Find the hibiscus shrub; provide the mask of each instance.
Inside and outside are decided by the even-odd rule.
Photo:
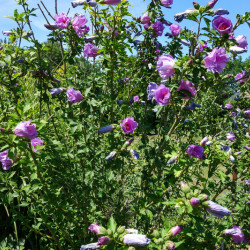
[[[71,6],[89,14],[58,13],[55,5],[55,16],[42,2],[38,10],[30,9],[26,0],[18,0],[17,4],[23,7],[22,14],[15,10],[13,19],[19,28],[3,32],[9,39],[8,44],[2,43],[0,51],[1,92],[0,97],[1,112],[0,119],[0,159],[2,167],[0,174],[1,249],[206,249],[249,249],[249,243],[249,117],[249,60],[236,65],[235,57],[248,51],[246,37],[242,35],[235,36],[240,25],[250,24],[250,14],[238,15],[235,25],[226,15],[230,12],[224,9],[214,9],[217,0],[213,0],[203,6],[193,1],[193,7],[174,16],[174,23],[166,20],[162,10],[176,4],[173,0],[152,0],[141,17],[133,17],[129,11],[130,3],[125,0],[74,0]],[[40,44],[32,30],[31,17],[35,15],[35,11],[41,11],[46,21],[49,43]],[[53,44],[60,47],[61,61],[53,60]],[[182,24],[183,18],[195,22],[196,31],[189,29]],[[30,47],[22,47],[22,40],[28,40]]]

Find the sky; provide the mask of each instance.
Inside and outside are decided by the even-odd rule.
[[[231,13],[227,16],[235,23],[237,14],[243,14],[247,11],[250,11],[250,0],[219,0],[216,5],[215,9],[221,8],[226,9]],[[9,15],[13,16],[14,10],[17,9],[21,11],[22,9],[16,5],[16,0],[0,0],[0,26],[2,31],[9,30],[16,27],[16,23],[12,20],[4,17],[4,16]],[[189,8],[193,7],[192,0],[174,0],[174,2],[171,9],[169,9],[162,7],[165,19],[174,23],[174,15],[177,13],[182,12]],[[36,10],[37,17],[31,19],[32,21],[32,27],[36,37],[40,42],[46,41],[49,32],[44,26],[45,21],[39,9]],[[133,16],[137,17],[143,15],[147,8],[147,5],[152,1],[148,0],[128,0],[132,6],[130,9]],[[71,4],[71,0],[57,0],[58,4],[58,13],[65,12],[70,8],[69,16],[74,16],[75,13],[80,13],[84,14],[81,6],[75,7],[77,8],[72,8]],[[240,35],[246,35],[250,49],[250,30],[249,26],[245,23],[238,28],[235,32],[235,36]],[[185,25],[188,29],[195,31],[197,30],[195,23],[189,20],[183,20],[180,24],[184,29]],[[52,0],[43,0],[43,1],[47,8],[51,13],[54,17],[55,12],[54,1]],[[39,0],[28,0],[29,8],[38,8],[36,4],[41,4]],[[201,5],[205,5],[209,0],[195,0]],[[249,52],[242,54],[243,59],[250,56]],[[0,40],[5,38],[0,31]],[[169,32],[169,28],[167,26],[163,32]],[[159,40],[164,43],[164,37]],[[54,22],[50,19],[48,20],[52,23]],[[29,45],[27,42],[23,45]]]

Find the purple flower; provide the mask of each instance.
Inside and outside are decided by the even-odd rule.
[[[207,6],[211,9],[213,8],[218,1],[219,0],[210,0],[212,1],[208,2]]]
[[[159,21],[155,23],[152,25],[152,27],[154,31],[156,36],[161,36],[163,33],[164,28],[165,28],[161,22]]]
[[[238,46],[231,46],[229,49],[229,51],[233,53],[240,54],[244,53],[248,51],[248,49],[245,49]]]
[[[229,216],[231,213],[227,208],[223,207],[216,203],[210,200],[211,201],[207,201],[207,205],[206,210],[211,214],[217,217],[220,217]]]
[[[234,154],[239,155],[243,152],[243,151],[239,151]]]
[[[141,23],[144,24],[150,24],[150,17],[148,16],[148,12],[144,13],[144,14],[141,19]]]
[[[242,73],[239,73],[235,76],[235,80],[239,83],[241,83],[247,80],[247,78],[242,78],[245,76],[245,72],[246,71],[242,70]],[[239,80],[240,79],[242,80]]]
[[[83,98],[83,97],[80,91],[78,90],[74,90],[74,88],[71,88],[67,90],[67,95],[68,101],[73,102],[71,103],[76,103],[81,101]]]
[[[83,35],[87,33],[88,29],[84,28],[84,27],[88,21],[87,20],[85,16],[84,15],[80,15],[78,16],[77,16],[73,19],[72,26],[76,33],[77,33],[78,37],[83,37]]]
[[[171,95],[169,88],[168,89],[165,85],[161,84],[156,90],[155,88],[154,95],[155,99],[157,103],[161,106],[166,106],[170,103],[169,102]]]
[[[103,0],[104,5],[105,4],[112,5],[116,5],[122,1],[120,0]]]
[[[91,43],[86,43],[84,47],[84,48],[83,52],[85,57],[96,57],[98,54],[98,47]]]
[[[191,158],[192,156],[197,158],[204,159],[205,159],[204,152],[203,146],[202,148],[200,145],[191,145],[187,148],[186,153],[188,153]]]
[[[246,148],[248,150],[250,150],[250,147],[246,146],[243,147]]]
[[[124,244],[130,245],[141,246],[145,246],[149,244],[151,240],[146,237],[146,235],[138,234],[126,234],[125,236],[124,234],[123,240]]]
[[[240,35],[235,38],[235,39],[238,44],[238,46],[244,49],[248,49],[247,45],[248,46],[247,38],[243,35]]]
[[[101,226],[98,225],[98,223],[94,223],[92,224],[87,228],[92,232],[98,234],[101,227]]]
[[[133,97],[134,102],[138,102],[139,100],[139,96],[138,95]]]
[[[178,36],[181,31],[181,29],[180,25],[176,24],[172,24],[170,27],[170,29],[173,37],[174,35],[174,37]]]
[[[81,246],[80,250],[92,250],[97,249],[101,246],[98,245],[98,243],[89,243],[91,244],[83,245]]]
[[[231,132],[230,131],[227,135],[227,139],[233,141],[236,139],[236,136]]]
[[[110,132],[114,129],[114,127],[112,124],[104,127],[103,127],[97,131],[100,133],[104,133],[103,134]]]
[[[218,49],[219,48],[214,48],[208,55],[204,60],[204,62],[205,66],[209,68],[210,71],[214,73],[217,72],[221,73],[226,66],[227,63],[229,59],[229,57],[226,53],[226,52],[225,48],[221,47]]]
[[[195,110],[195,108],[200,108],[201,106],[201,105],[193,102],[186,108],[189,110]]]
[[[57,95],[66,90],[65,88],[60,87],[58,88],[50,89],[49,91],[52,96],[53,96]]]
[[[183,92],[182,90],[184,90],[184,93],[185,97],[184,99],[185,99],[190,99],[190,95],[188,95],[185,91],[188,91],[190,93],[192,97],[196,96],[197,93],[196,92],[195,87],[191,87],[195,85],[190,81],[185,81],[181,80],[181,82],[179,88],[176,90],[179,91]]]
[[[138,160],[139,160],[140,157],[138,152],[132,149],[130,149],[130,152],[133,158],[133,159]]]
[[[175,250],[175,244],[173,242],[169,242],[167,246],[167,248],[171,250]]]
[[[67,28],[70,22],[70,21],[72,18],[67,16],[67,14],[63,13],[55,15],[55,18],[54,16],[56,23],[56,25],[61,28],[63,29]]]
[[[159,87],[156,83],[152,82],[150,82],[147,88],[148,100],[151,100],[154,96],[154,91]]]
[[[126,83],[131,79],[131,78],[132,77],[127,77],[122,80]]]
[[[178,225],[176,226],[171,228],[170,231],[171,231],[173,236],[175,236],[182,231],[183,227],[182,225]]]
[[[120,125],[122,129],[124,132],[125,133],[133,133],[136,128],[138,127],[138,124],[135,120],[134,122],[134,117],[129,117],[125,119],[124,118],[121,124],[120,122]]]
[[[174,58],[170,55],[163,55],[158,58],[157,65],[156,67],[161,77],[161,78],[165,79],[172,76],[175,72],[174,66],[175,64]]]
[[[249,180],[245,180],[244,183],[246,185],[250,185],[250,181]]]
[[[0,161],[2,164],[2,166],[3,170],[7,170],[11,168],[13,166],[13,162],[11,160],[8,156],[9,149],[6,150],[2,152],[0,152]]]
[[[86,41],[91,42],[89,41],[94,41],[96,38],[97,37],[93,35],[93,36],[86,37],[85,40]]]
[[[214,10],[213,16],[218,15],[228,15],[229,13],[229,11],[225,9],[220,9],[222,8]],[[229,38],[230,40],[230,37]]]
[[[221,36],[224,34],[229,33],[227,34],[231,33],[233,26],[233,25],[230,19],[226,17],[221,16],[217,16],[213,19],[212,24],[213,28],[218,31]]]
[[[190,202],[191,206],[195,207],[199,206],[200,202],[201,201],[197,198],[193,197],[194,198],[191,198]]]
[[[43,141],[39,138],[37,138],[39,137],[35,138],[31,140],[31,144],[34,148],[33,151],[35,152],[39,150],[36,150],[36,146],[41,145],[43,145]]]
[[[231,112],[229,116],[234,117],[232,118],[236,117],[237,114],[235,112]]]
[[[224,232],[225,236],[226,235],[230,234],[232,237],[232,238],[236,244],[239,244],[246,241],[246,239],[244,235],[241,230],[241,228],[237,226],[233,226],[233,228],[231,229],[226,229]]]
[[[43,24],[45,25],[43,26],[49,30],[55,30],[59,28],[56,24],[49,24],[51,25],[47,24]]]
[[[26,122],[22,122],[18,124],[14,131],[14,134],[20,137],[21,137],[32,140],[33,139],[37,137],[36,124],[34,124],[30,125],[31,121],[32,120],[30,120]]]
[[[161,4],[165,6],[166,7],[171,7],[169,6],[173,4],[173,0],[161,0]]]
[[[207,135],[206,137],[204,137],[200,143],[201,146],[204,146],[208,140],[208,139]]]
[[[116,153],[116,151],[112,151],[105,159],[106,161],[110,161],[115,157]]]
[[[228,109],[232,109],[233,107],[233,106],[230,102],[226,104],[225,103],[225,108]]]
[[[197,12],[199,11],[194,8],[190,8],[185,11],[180,13],[175,14],[174,16],[174,20],[178,22],[180,22],[184,19],[188,17],[189,15],[195,13],[199,13]]]
[[[109,237],[105,236],[103,236],[99,238],[98,241],[98,245],[100,246],[104,245],[108,245],[109,243],[109,239],[110,241]]]

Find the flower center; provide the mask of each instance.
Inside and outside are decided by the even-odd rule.
[[[227,29],[227,25],[224,24],[220,26],[220,30],[226,30]]]

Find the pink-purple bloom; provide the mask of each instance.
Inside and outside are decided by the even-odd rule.
[[[77,16],[73,19],[72,26],[76,33],[77,33],[78,37],[84,37],[82,36],[88,32],[88,30],[85,25],[86,25],[88,21],[84,15],[79,15]]]
[[[241,83],[247,80],[247,78],[244,78],[245,74],[245,72],[243,69],[242,72],[237,74],[235,77],[235,80],[240,83]],[[240,79],[242,80],[239,80]]]
[[[231,112],[229,116],[233,117],[233,118],[237,116],[236,112]]]
[[[233,107],[233,106],[230,102],[226,104],[225,103],[225,108],[228,109],[232,109]]]
[[[211,9],[213,8],[218,1],[219,0],[212,0],[208,2],[207,6]]]
[[[217,30],[221,36],[222,35],[228,33],[228,34],[231,33],[233,26],[233,25],[230,19],[226,17],[220,16],[216,16],[213,20],[212,22],[213,28]]]
[[[67,14],[63,13],[55,15],[55,18],[54,16],[56,23],[56,25],[61,28],[63,29],[67,28],[70,22],[71,18],[72,17],[68,17]]]
[[[246,116],[250,118],[250,110],[246,110],[244,113]]]
[[[98,47],[91,43],[86,43],[84,47],[84,48],[83,52],[85,57],[96,57],[98,54]]]
[[[155,89],[154,94],[155,99],[157,103],[161,106],[166,106],[170,103],[169,102],[171,95],[169,88],[168,89],[165,85],[161,84],[160,86]]]
[[[207,135],[206,137],[204,137],[200,143],[201,146],[204,146],[208,140],[208,139]]]
[[[98,245],[100,246],[104,245],[108,245],[110,240],[109,237],[105,236],[101,236],[103,237],[98,238]]]
[[[161,36],[163,33],[164,28],[165,28],[161,22],[159,21],[155,23],[152,25],[152,27],[155,33],[155,36]]]
[[[148,16],[148,12],[144,13],[144,14],[141,19],[141,23],[144,24],[148,24],[149,26],[150,22],[150,17]]]
[[[183,227],[182,225],[178,225],[176,226],[171,228],[170,231],[171,231],[173,236],[175,236],[182,231]]]
[[[238,244],[242,243],[246,241],[246,239],[244,235],[241,230],[241,228],[237,226],[233,226],[233,228],[231,229],[226,229],[224,232],[225,235],[231,235],[232,237],[232,238],[236,244]]]
[[[138,102],[139,100],[139,96],[137,95],[138,96],[134,96],[133,99],[134,102]]]
[[[13,162],[11,160],[8,156],[9,149],[6,150],[2,152],[0,152],[0,161],[2,164],[2,166],[3,170],[7,170],[11,168],[13,166]]]
[[[66,90],[65,88],[60,87],[58,88],[50,89],[49,91],[52,96],[53,96],[57,95]]]
[[[101,227],[101,225],[100,227],[98,223],[94,223],[92,224],[87,228],[93,233],[94,233],[98,234]]]
[[[226,66],[227,63],[229,59],[229,57],[226,53],[226,52],[225,48],[221,47],[218,49],[219,48],[214,48],[208,55],[204,60],[204,62],[205,66],[209,68],[210,71],[214,73],[217,72],[221,73]]]
[[[31,120],[30,120],[26,122],[22,122],[18,124],[14,131],[14,134],[20,137],[21,137],[32,140],[33,139],[37,137],[36,124],[30,124],[31,122]]]
[[[188,153],[191,158],[192,156],[197,158],[204,159],[205,159],[204,152],[203,146],[202,148],[200,145],[191,145],[187,148],[186,153]]]
[[[171,250],[175,250],[175,246],[174,242],[169,242],[167,246],[167,248]]]
[[[181,80],[179,88],[178,87],[177,91],[181,91],[185,96],[184,100],[185,99],[190,99],[190,95],[193,97],[195,97],[197,93],[196,92],[194,85],[191,81],[185,81]],[[187,94],[186,92],[187,90],[190,94]]]
[[[34,148],[33,150],[34,152],[38,151],[36,148],[38,145],[43,145],[43,141],[39,138],[37,138],[39,137],[35,138],[31,140],[31,144]]]
[[[81,101],[83,98],[83,97],[80,91],[78,90],[74,90],[74,88],[71,88],[67,90],[67,95],[68,101],[73,102],[71,103],[76,103]]]
[[[175,72],[175,68],[174,67],[175,63],[174,58],[170,55],[163,55],[158,58],[157,65],[156,67],[161,77],[161,78],[165,79],[172,76]]]
[[[116,5],[122,1],[120,0],[103,0],[104,5],[105,4],[112,5]]]
[[[170,29],[173,37],[174,35],[174,37],[178,36],[181,31],[181,29],[180,25],[176,24],[172,24],[170,27]]]
[[[230,131],[227,135],[227,139],[231,141],[234,141],[236,138],[236,136],[231,132]]]
[[[169,6],[173,4],[173,0],[161,0],[161,4],[165,6],[166,7],[171,7]]]
[[[197,198],[193,197],[192,199],[191,197],[190,204],[191,206],[195,207],[199,206],[200,202],[201,201]]]
[[[123,119],[121,124],[120,122],[120,125],[121,127],[125,134],[126,133],[133,133],[136,128],[138,127],[138,123],[134,120],[134,117],[130,117]]]
[[[211,214],[217,217],[220,217],[229,216],[231,213],[228,209],[210,200],[211,201],[207,201],[207,205],[206,210]]]
[[[240,35],[235,38],[235,39],[238,44],[238,47],[240,47],[244,49],[248,49],[247,45],[248,46],[247,38],[243,35]]]
[[[146,237],[146,235],[138,234],[128,234],[124,235],[123,239],[123,243],[128,245],[141,246],[145,246],[149,244],[151,240]]]

